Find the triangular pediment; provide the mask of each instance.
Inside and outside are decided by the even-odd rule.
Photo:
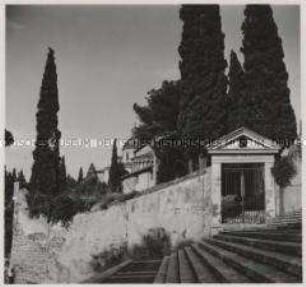
[[[224,150],[224,152],[233,150],[238,151],[252,151],[256,150],[261,151],[269,151],[267,150],[275,151],[279,151],[279,146],[273,142],[269,139],[262,136],[244,127],[238,129],[212,143],[208,147],[208,151],[213,151]]]

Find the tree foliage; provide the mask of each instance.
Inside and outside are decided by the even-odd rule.
[[[181,57],[180,67],[182,87],[181,104],[181,111],[178,124],[179,132],[184,136],[196,137],[208,140],[216,139],[226,131],[226,117],[225,100],[227,85],[227,79],[225,75],[225,71],[227,63],[224,57],[224,35],[221,29],[221,23],[219,5],[183,5],[180,11],[180,17],[183,22],[182,40],[178,50]]]
[[[115,139],[113,144],[112,153],[111,164],[110,168],[109,175],[108,185],[111,191],[111,192],[115,193],[118,192],[122,192],[122,178],[126,173],[125,169],[123,164],[118,162],[117,147],[116,142],[117,140]]]
[[[296,169],[294,163],[290,157],[286,156],[282,157],[278,157],[276,160],[272,169],[272,173],[275,179],[275,182],[282,188],[284,188],[291,184],[291,179],[292,179],[296,173]]]
[[[247,126],[248,116],[252,108],[249,104],[248,98],[246,96],[245,83],[244,72],[238,58],[236,53],[233,51],[231,51],[230,58],[230,64],[228,76],[229,80],[229,85],[227,101],[227,127],[228,133],[242,126]]]
[[[83,170],[81,166],[79,170],[78,181],[77,179],[78,183],[81,183],[82,182],[84,178],[83,175]]]
[[[148,92],[147,103],[145,106],[134,105],[134,109],[140,121],[140,125],[133,130],[134,136],[139,140],[140,144],[150,143],[154,142],[153,149],[159,160],[159,166],[157,176],[157,182],[163,182],[168,181],[186,174],[186,166],[181,146],[176,145],[175,139],[179,139],[180,137],[177,131],[177,123],[180,112],[180,81],[164,81],[159,89],[153,89]],[[165,144],[166,141],[175,144]]]
[[[280,142],[282,146],[290,145],[297,135],[296,121],[294,112],[290,102],[290,91],[287,84],[288,80],[288,75],[284,61],[284,54],[282,46],[282,41],[278,34],[278,30],[274,20],[272,10],[269,5],[247,5],[244,13],[245,19],[242,25],[243,40],[242,51],[245,59],[244,64],[247,94],[252,109],[248,111],[248,127],[264,136]]]
[[[9,146],[13,144],[14,142],[14,138],[11,132],[5,129],[5,146]]]
[[[37,134],[33,156],[34,162],[32,168],[30,184],[29,206],[32,215],[44,214],[47,218],[50,213],[48,201],[60,193],[60,167],[59,142],[61,134],[57,127],[58,125],[58,121],[57,114],[59,110],[57,79],[56,67],[54,57],[54,50],[49,48],[48,54],[40,91],[40,98],[37,106],[38,110],[36,117],[37,122],[36,126]]]
[[[17,180],[19,183],[19,187],[22,188],[27,188],[28,186],[27,182],[26,181],[25,177],[23,173],[23,170],[20,170],[18,173]]]
[[[93,163],[91,163],[87,172],[85,179],[85,181],[90,182],[94,182],[95,184],[98,180],[97,171]]]
[[[4,212],[5,218],[4,227],[5,225],[5,257],[8,258],[10,254],[11,250],[12,242],[13,222],[14,206],[13,198],[14,190],[14,184],[15,180],[16,180],[11,172],[8,172],[5,168],[5,208]]]
[[[65,158],[63,155],[60,160],[59,167],[59,187],[61,192],[63,192],[66,188],[66,184],[67,178],[66,169]]]
[[[159,89],[153,89],[148,92],[147,105],[143,106],[139,106],[138,104],[134,104],[134,110],[138,117],[140,121],[140,125],[134,129],[134,134],[138,139],[143,140],[151,140],[158,136],[162,136],[171,134],[177,130],[177,121],[180,110],[180,83],[177,81],[164,81]]]

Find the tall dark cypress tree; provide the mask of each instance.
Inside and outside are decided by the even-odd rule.
[[[14,142],[14,138],[11,132],[5,129],[5,147],[12,145]]]
[[[117,146],[116,144],[117,140],[115,139],[113,144],[112,153],[111,164],[109,174],[108,186],[112,192],[121,192],[121,181],[119,172],[119,168],[117,152]]]
[[[91,180],[89,181],[97,182],[98,180],[97,171],[93,163],[91,163],[87,172],[86,177],[86,181]]]
[[[63,192],[65,191],[67,178],[66,167],[65,161],[65,157],[63,155],[60,160],[59,169],[59,177],[60,191]]]
[[[248,98],[246,96],[245,85],[244,72],[241,65],[236,53],[233,51],[231,51],[230,58],[230,64],[228,76],[229,80],[229,85],[227,101],[227,108],[228,110],[227,115],[227,119],[228,133],[236,129],[241,126],[247,126],[248,116],[250,111],[248,110],[253,108],[249,104]]]
[[[17,180],[19,183],[20,188],[26,187],[27,183],[25,177],[23,173],[23,170],[22,170],[18,172],[18,175]]]
[[[82,167],[80,167],[79,172],[78,179],[78,183],[81,183],[82,182],[84,178],[83,174],[83,170]]]
[[[183,5],[180,11],[180,17],[183,22],[183,26],[182,39],[179,48],[179,53],[181,57],[180,67],[182,84],[181,107],[182,111],[180,114],[178,126],[180,132],[184,135],[210,140],[214,139],[222,135],[226,130],[226,115],[225,102],[227,86],[227,78],[225,74],[227,63],[224,57],[224,35],[221,29],[221,21],[219,7],[218,5]]]
[[[29,198],[29,205],[32,215],[44,214],[48,216],[50,212],[48,209],[50,200],[60,192],[59,171],[60,156],[59,155],[59,142],[61,134],[57,127],[58,125],[58,121],[57,114],[59,110],[57,79],[56,67],[54,57],[54,50],[49,48],[48,54],[41,86],[40,97],[38,104],[38,111],[36,115],[37,124],[36,125],[37,134],[35,148],[33,155],[34,162],[32,168],[30,193]]]
[[[284,61],[284,54],[281,39],[278,34],[278,30],[273,18],[273,13],[270,5],[247,5],[244,13],[245,19],[242,25],[243,39],[242,51],[245,59],[244,63],[244,67],[246,78],[247,92],[247,96],[251,103],[253,109],[249,114],[249,126],[255,131],[271,139],[290,143],[297,137],[297,131],[295,115],[290,102],[290,91],[287,84],[288,76]]]

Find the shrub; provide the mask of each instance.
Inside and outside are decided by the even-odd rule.
[[[222,198],[222,204],[221,202],[222,207],[221,208],[222,218],[229,218],[234,217],[240,214],[241,212],[241,197],[235,194],[229,194],[231,195],[227,195]]]
[[[124,244],[120,246],[111,246],[109,250],[103,251],[96,255],[93,255],[90,264],[91,268],[96,272],[102,272],[110,268],[119,264],[128,258],[137,260],[142,259],[162,259],[165,255],[169,255],[171,251],[170,237],[163,228],[156,228],[154,229],[150,229],[147,235],[144,235],[140,244],[137,244],[128,250],[127,245]]]
[[[73,178],[69,178],[65,189],[62,193],[47,200],[42,200],[38,197],[33,196],[33,192],[28,194],[27,199],[29,205],[30,213],[32,217],[44,216],[51,223],[56,223],[60,222],[67,227],[70,223],[76,214],[89,211],[96,203],[101,201],[107,195],[107,185],[98,181],[94,182],[93,180],[84,181],[80,183],[76,182]]]
[[[291,157],[285,156],[283,157],[277,158],[272,169],[272,173],[277,184],[282,188],[283,188],[289,185],[291,181],[291,179],[295,176],[296,172],[296,167],[295,169],[294,163]]]
[[[189,246],[195,242],[191,239],[185,239],[181,241],[177,244],[176,243],[175,250],[179,250],[184,249],[184,248]]]
[[[96,272],[102,272],[114,266],[119,264],[126,259],[127,249],[126,245],[122,245],[118,247],[113,246],[108,250],[102,252],[96,255],[93,255],[90,264],[91,268]]]
[[[148,234],[143,236],[141,244],[133,246],[133,247],[129,252],[129,256],[136,259],[144,259],[148,258],[153,259],[158,259],[163,257],[166,255],[170,254],[171,250],[171,244],[169,235],[166,232],[164,228],[157,228],[153,229],[149,229]]]

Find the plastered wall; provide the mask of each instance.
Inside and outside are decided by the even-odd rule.
[[[93,272],[90,263],[92,256],[108,249],[112,246],[119,246],[126,243],[130,247],[137,243],[141,242],[142,237],[152,228],[162,227],[169,233],[173,246],[183,239],[198,239],[211,234],[211,223],[214,216],[213,205],[211,199],[211,176],[209,167],[204,173],[191,175],[147,190],[140,196],[122,203],[114,205],[105,210],[100,210],[77,215],[68,229],[57,225],[49,225],[42,219],[30,219],[25,201],[25,190],[19,190],[16,202],[13,243],[11,259],[11,267],[14,268],[16,283],[65,283],[80,282],[92,276]]]

